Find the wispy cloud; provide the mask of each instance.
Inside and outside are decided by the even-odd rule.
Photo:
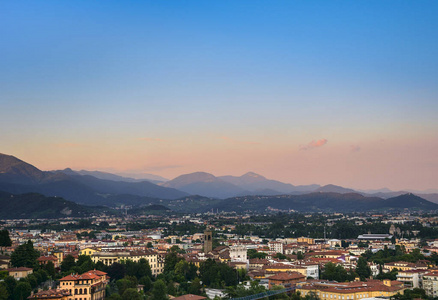
[[[143,138],[139,138],[137,139],[141,141],[152,142],[162,142],[166,141],[163,139],[157,138],[141,137]]]
[[[361,149],[361,147],[357,145],[351,145],[350,148],[350,152],[354,153],[355,152],[359,152]]]
[[[321,147],[327,144],[328,140],[326,139],[321,139],[316,141],[314,140],[312,141],[306,145],[302,145],[300,146],[300,150],[310,150],[312,149]]]
[[[226,136],[223,136],[218,138],[221,139],[229,143],[238,144],[255,145],[261,144],[260,142],[246,141],[242,141],[231,138]]]

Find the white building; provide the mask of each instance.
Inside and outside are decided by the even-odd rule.
[[[247,260],[247,248],[243,245],[233,245],[235,246],[230,246],[229,252],[230,258],[232,262],[246,262]]]
[[[432,273],[428,273],[423,276],[423,288],[428,296],[435,297],[437,297],[438,295],[438,272],[430,272]]]
[[[269,249],[271,252],[275,253],[279,253],[284,254],[283,245],[283,243],[275,241],[273,241],[268,243]]]

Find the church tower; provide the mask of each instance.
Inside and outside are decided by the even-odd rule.
[[[204,253],[206,254],[212,251],[213,250],[212,239],[212,231],[207,229],[207,230],[204,231]]]

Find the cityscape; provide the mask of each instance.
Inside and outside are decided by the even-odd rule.
[[[234,300],[279,299],[308,300],[438,300],[438,35],[438,2],[429,0],[411,1],[362,1],[227,1],[103,1],[7,0],[0,2],[0,176],[0,300],[50,299],[55,300]]]

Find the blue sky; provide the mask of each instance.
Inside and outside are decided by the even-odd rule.
[[[16,155],[46,169],[67,167],[141,171],[160,170],[161,175],[171,177],[187,172],[203,170],[219,175],[256,171],[271,177],[294,183],[334,183],[359,187],[394,187],[438,188],[437,182],[432,177],[438,174],[437,148],[438,76],[438,3],[433,1],[62,1],[1,1],[0,6],[0,100],[1,152]],[[329,141],[323,146],[303,158],[303,145],[323,139]],[[371,163],[383,176],[371,181],[372,174],[362,168]],[[353,160],[344,158],[343,149],[360,149]],[[385,151],[379,148],[382,140],[387,141]],[[324,172],[317,166],[326,166],[331,172]],[[409,176],[412,170],[425,176]],[[397,179],[391,179],[395,165]]]

